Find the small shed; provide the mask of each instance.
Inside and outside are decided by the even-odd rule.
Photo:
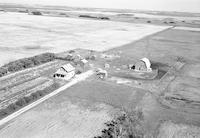
[[[84,68],[85,67],[88,65],[88,61],[86,59],[82,59],[78,62],[78,66],[79,65]]]
[[[151,63],[149,59],[147,58],[143,58],[139,60],[135,65],[135,71],[147,72],[151,72],[152,71],[151,67]]]
[[[96,71],[97,75],[100,79],[104,79],[108,77],[108,75],[107,71],[100,68],[99,67]]]
[[[73,56],[70,52],[65,58],[66,60],[71,61],[75,58]]]
[[[67,64],[65,65],[64,65],[54,73],[53,77],[56,78],[61,78],[67,80],[68,80],[75,76],[75,69],[71,64]]]
[[[107,63],[105,63],[104,66],[104,68],[108,69],[109,67],[110,69],[110,65]]]

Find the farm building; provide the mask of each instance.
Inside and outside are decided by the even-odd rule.
[[[61,78],[67,80],[68,80],[75,76],[75,69],[71,64],[67,64],[63,66],[54,73],[53,77],[56,78]]]
[[[100,79],[104,79],[108,77],[108,75],[107,71],[100,68],[99,67],[96,71],[97,74],[96,74]]]
[[[151,63],[149,59],[145,58],[143,58],[139,60],[135,65],[135,71],[149,72],[153,71],[152,70],[151,67]]]
[[[80,61],[79,59],[78,65],[84,68],[85,67],[88,65],[88,61],[85,59],[81,59]]]
[[[75,62],[76,61],[80,61],[78,60],[84,59],[80,56],[82,55],[76,54],[78,55],[74,55]]]
[[[72,61],[73,59],[73,55],[71,54],[67,54],[69,55],[66,55],[64,59],[69,60],[67,61]]]

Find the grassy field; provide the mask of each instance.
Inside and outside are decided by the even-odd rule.
[[[108,53],[117,53],[119,50],[121,53],[120,57],[127,57],[130,59],[139,59],[145,56],[149,57],[153,62],[158,63],[163,63],[160,65],[166,65],[175,69],[170,73],[160,82],[157,85],[159,89],[155,89],[152,91],[153,95],[145,95],[139,107],[143,108],[144,115],[146,119],[145,129],[151,134],[157,130],[161,120],[171,120],[177,123],[187,124],[191,124],[199,126],[200,121],[199,114],[199,77],[199,70],[198,68],[200,64],[199,59],[199,40],[200,34],[198,30],[194,31],[189,30],[171,29],[152,36],[147,39],[146,38],[136,42],[117,48],[108,51]],[[163,95],[160,103],[156,101],[158,95]],[[180,62],[185,64],[180,68],[175,64]],[[166,98],[167,102],[162,104],[163,99],[162,98]],[[170,136],[169,132],[167,136]],[[179,137],[174,135],[174,137]]]
[[[19,137],[23,138],[30,137],[41,137],[45,138],[54,137],[60,138],[65,137],[91,137],[96,135],[100,135],[101,130],[105,127],[104,123],[112,119],[117,110],[111,106],[103,103],[95,102],[94,101],[92,105],[88,100],[81,99],[76,97],[72,97],[68,96],[59,95],[46,101],[39,106],[21,116],[14,121],[11,130],[5,127],[1,129],[0,135],[3,137]],[[18,120],[20,122],[20,126],[19,124]],[[63,92],[63,94],[65,93],[67,92]]]

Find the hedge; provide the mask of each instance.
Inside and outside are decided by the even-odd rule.
[[[40,90],[36,92],[31,94],[31,95],[23,97],[17,100],[16,102],[12,103],[5,108],[0,110],[0,119],[1,119],[18,110],[26,105],[27,105],[32,102],[38,99],[51,92],[59,88],[59,84],[57,83],[55,83],[50,86],[44,89],[45,90]]]
[[[55,54],[51,53],[43,53],[45,54],[41,54],[33,57],[20,59],[9,63],[1,67],[0,68],[0,77],[4,76],[5,75],[10,72],[12,73],[15,72],[28,68],[33,67],[37,65],[43,64],[51,61],[55,60]]]
[[[98,19],[105,20],[110,20],[110,18],[108,17],[99,17],[87,15],[79,15],[79,17],[86,18]]]
[[[88,18],[96,18],[97,20],[97,17],[88,15],[79,15],[79,17]]]
[[[38,11],[32,11],[31,13],[34,15],[42,15],[42,13]]]

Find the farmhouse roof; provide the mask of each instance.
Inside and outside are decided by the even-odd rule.
[[[64,65],[60,68],[63,68],[66,72],[70,72],[75,70],[75,69],[71,64],[67,64],[65,65]]]
[[[69,73],[63,70],[60,69],[56,71],[55,74],[67,75]]]

